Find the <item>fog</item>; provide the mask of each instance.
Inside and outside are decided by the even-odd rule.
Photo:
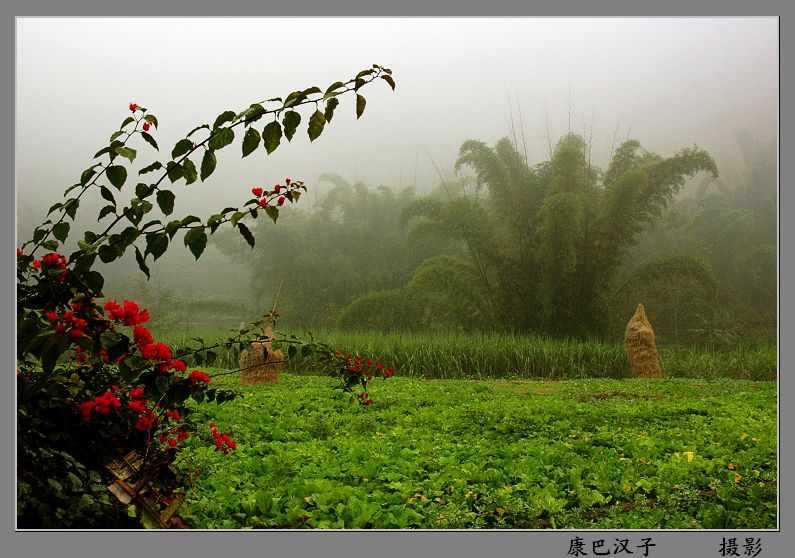
[[[615,143],[634,137],[648,150],[664,156],[694,144],[709,152],[719,165],[734,165],[738,130],[768,141],[776,137],[778,113],[778,20],[774,18],[441,18],[419,19],[319,18],[191,19],[169,18],[22,18],[17,20],[17,191],[18,231],[26,235],[68,186],[74,183],[126,116],[133,101],[158,117],[159,127],[154,133],[164,162],[176,142],[197,125],[213,122],[218,114],[301,89],[346,80],[375,63],[392,69],[397,86],[394,92],[381,80],[362,89],[368,105],[358,121],[353,99],[346,95],[320,139],[310,143],[303,123],[294,139],[268,156],[263,148],[241,160],[239,136],[233,147],[218,154],[218,169],[206,183],[176,183],[177,214],[191,212],[206,216],[218,208],[245,202],[252,186],[271,186],[287,177],[306,181],[310,195],[300,202],[309,208],[330,185],[318,179],[324,173],[335,173],[349,182],[429,191],[439,183],[439,174],[450,177],[462,141],[475,138],[491,145],[515,131],[531,164],[549,160],[549,145],[570,131],[584,136],[591,145],[594,163],[606,167]],[[136,163],[154,161],[158,155],[140,141]]]
[[[191,198],[214,206],[255,182],[277,182],[284,176],[301,177],[311,186],[319,173],[332,172],[370,184],[431,186],[438,181],[432,161],[442,169],[451,168],[461,142],[472,137],[491,144],[509,133],[511,112],[516,128],[521,110],[531,162],[547,158],[546,121],[554,139],[567,131],[593,131],[595,161],[606,160],[615,129],[622,138],[629,134],[660,154],[696,143],[716,155],[732,146],[732,130],[751,129],[774,134],[777,114],[777,20],[773,18],[531,19],[404,19],[148,19],[24,19],[17,21],[17,185],[21,200],[57,195],[76,179],[126,115],[129,102],[136,102],[160,118],[156,138],[164,152],[196,125],[212,120],[224,110],[241,110],[251,103],[315,85],[323,88],[375,63],[391,68],[398,86],[393,93],[384,82],[366,88],[367,110],[357,123],[351,99],[344,99],[333,122],[321,138],[311,144],[304,132],[269,156],[263,150],[244,160],[230,150],[224,152],[215,175],[207,184],[191,185]]]

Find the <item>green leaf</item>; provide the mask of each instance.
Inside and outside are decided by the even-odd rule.
[[[252,153],[258,147],[261,140],[260,134],[257,130],[253,128],[249,128],[246,132],[244,138],[242,146],[242,156],[245,157]]]
[[[310,141],[314,141],[316,138],[320,136],[322,132],[326,122],[324,114],[320,110],[316,110],[311,116],[309,122],[308,129],[308,133]]]
[[[267,215],[272,219],[275,224],[277,220],[279,215],[279,211],[278,208],[271,205],[267,205],[265,209]]]
[[[365,109],[366,103],[366,99],[357,93],[356,98],[356,109],[357,119],[361,117]]]
[[[315,86],[313,86],[303,91],[304,96],[308,97],[310,95],[314,94],[319,93],[322,91],[319,87]]]
[[[64,242],[68,236],[70,227],[69,223],[65,222],[61,222],[53,227],[52,232],[53,236],[59,241]]]
[[[284,108],[287,108],[295,105],[305,100],[306,96],[303,91],[294,91],[288,95],[283,104]]]
[[[214,172],[217,164],[217,159],[213,151],[209,150],[206,150],[203,156],[201,166],[201,172],[200,177],[203,182]]]
[[[85,185],[89,182],[92,177],[96,174],[95,168],[102,165],[97,164],[85,170],[81,175],[80,184]]]
[[[189,152],[194,147],[194,143],[189,139],[185,138],[177,142],[172,151],[172,159],[176,159],[181,156]]]
[[[59,209],[63,206],[63,204],[59,202],[57,202],[51,206],[47,213],[48,216],[55,211]]]
[[[161,394],[165,394],[168,390],[170,386],[170,381],[168,377],[164,375],[158,375],[155,379],[155,385],[158,390]]]
[[[182,178],[183,174],[183,170],[182,166],[178,164],[173,161],[169,161],[167,165],[167,172],[169,180],[173,183]]]
[[[161,190],[157,192],[156,200],[158,205],[161,211],[166,215],[170,215],[173,211],[175,199],[175,194],[168,190]]]
[[[360,78],[356,78],[355,80],[354,89],[356,91],[366,84],[365,80]]]
[[[262,133],[262,140],[266,149],[268,154],[272,153],[275,149],[279,146],[282,134],[282,128],[278,121],[274,121],[266,125]]]
[[[217,117],[213,125],[213,130],[217,129],[225,123],[234,120],[236,113],[232,111],[225,111]]]
[[[265,108],[261,104],[255,103],[250,106],[243,114],[245,121],[246,126],[260,119],[266,112]]]
[[[151,172],[159,169],[163,167],[162,163],[156,161],[156,162],[153,163],[147,166],[139,171],[139,175]]]
[[[194,163],[190,159],[186,159],[182,164],[183,171],[183,176],[186,180],[186,184],[192,184],[197,180],[198,176],[197,170]]]
[[[301,121],[301,116],[299,112],[293,111],[287,111],[284,116],[283,120],[284,128],[284,134],[289,143],[293,137],[295,132]]]
[[[201,219],[193,215],[188,215],[181,220],[180,223],[182,227],[186,227],[188,225],[195,223],[201,222]]]
[[[169,238],[173,238],[178,230],[181,228],[182,224],[181,220],[175,220],[169,222],[165,227],[165,232],[168,234]]]
[[[123,241],[123,245],[126,247],[133,243],[138,237],[140,233],[136,226],[131,226],[126,228],[120,233],[119,232],[119,236]]]
[[[113,205],[107,205],[102,208],[99,213],[98,217],[98,221],[100,220],[107,215],[110,214],[114,213],[116,211],[116,207]]]
[[[134,122],[134,118],[131,116],[126,117],[120,126],[120,130],[127,126],[129,124],[133,122]]]
[[[157,143],[153,137],[147,132],[141,132],[141,134],[144,140],[151,145],[154,149],[159,150],[159,147]]]
[[[382,75],[381,78],[382,79],[388,83],[393,91],[395,90],[395,83],[393,78],[389,75]]]
[[[188,133],[186,137],[190,137],[192,135],[196,132],[202,129],[207,129],[209,130],[210,128],[208,124],[204,124],[196,127]]]
[[[99,247],[99,259],[104,263],[109,263],[119,257],[119,253],[115,245],[104,244]]]
[[[218,150],[232,143],[234,139],[234,131],[230,128],[221,128],[216,131],[214,131],[212,137],[209,139],[208,146],[211,150]]]
[[[106,187],[102,185],[100,187],[100,191],[102,198],[103,198],[111,203],[115,204],[116,203],[115,198],[112,192]]]
[[[118,165],[112,165],[107,168],[106,174],[109,180],[113,186],[120,190],[126,180],[127,176],[127,171],[125,167]]]
[[[141,253],[138,247],[135,247],[135,256],[140,270],[146,275],[147,279],[151,278],[150,277],[150,271],[148,267],[145,262],[144,256]]]
[[[242,223],[238,223],[237,226],[241,234],[253,250],[255,243],[255,239],[253,235],[250,231],[246,226],[246,225]]]
[[[120,130],[115,132],[110,136],[109,141],[112,142],[125,133],[124,131]]]
[[[166,252],[169,242],[169,234],[163,232],[146,235],[146,248],[144,254],[151,254],[156,261],[162,254]]]
[[[158,127],[158,123],[157,119],[154,115],[150,114],[148,114],[144,116],[144,120],[155,127],[156,130]]]
[[[373,69],[367,69],[359,72],[356,76],[356,78],[361,78],[365,76],[371,75],[373,73]]]
[[[143,183],[138,183],[135,189],[136,195],[139,199],[143,199],[149,196],[154,190],[151,185]],[[113,201],[112,199],[108,201]]]
[[[230,220],[232,226],[234,226],[238,224],[238,223],[246,214],[243,212],[236,211],[233,215]]]
[[[101,297],[104,284],[104,278],[101,273],[92,270],[85,273],[83,277],[83,280],[90,290],[95,297]]]
[[[136,150],[125,146],[115,147],[115,152],[119,155],[125,157],[131,161],[129,162],[133,162],[137,154]]]
[[[73,220],[75,219],[75,216],[80,204],[80,200],[77,198],[69,198],[64,204],[64,210],[69,217]]]
[[[339,98],[333,97],[327,101],[324,113],[324,116],[327,123],[331,122],[335,108],[339,105]]]
[[[344,87],[344,83],[339,81],[337,81],[328,87],[325,93],[325,97],[329,97],[332,92],[339,88]]]
[[[186,234],[184,238],[184,243],[190,250],[197,261],[207,245],[207,236],[204,231],[204,227],[191,228]]]

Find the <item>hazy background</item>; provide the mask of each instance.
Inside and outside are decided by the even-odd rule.
[[[207,183],[176,184],[177,214],[191,212],[206,215],[217,208],[242,202],[253,185],[271,186],[288,176],[305,180],[311,191],[303,206],[308,209],[331,185],[317,182],[322,173],[336,173],[350,182],[429,191],[440,182],[434,164],[449,177],[461,142],[474,137],[491,145],[519,125],[520,112],[531,163],[548,160],[547,128],[553,141],[570,130],[592,138],[594,163],[606,167],[614,139],[638,138],[645,148],[664,156],[694,143],[712,153],[721,169],[735,163],[738,129],[765,140],[776,137],[778,97],[778,21],[774,18],[467,18],[397,19],[341,18],[190,19],[22,18],[17,21],[17,231],[23,240],[79,175],[127,115],[129,102],[136,102],[158,117],[161,127],[153,133],[165,158],[176,141],[198,124],[211,123],[218,114],[314,85],[324,88],[334,81],[347,79],[374,63],[392,68],[397,85],[395,93],[383,82],[366,87],[367,109],[358,122],[350,99],[344,97],[333,121],[311,147],[304,128],[270,156],[263,149],[241,160],[238,145],[219,154],[218,169]],[[250,273],[238,263],[215,259],[208,249],[210,266],[192,263],[187,251],[164,259],[182,272],[156,274],[150,288],[187,287],[174,295],[186,298],[237,292],[245,302]],[[121,285],[138,277],[133,264],[108,272],[112,284]],[[156,157],[142,141],[138,159],[148,162]]]
[[[26,201],[45,193],[55,197],[75,179],[125,116],[129,102],[137,102],[159,117],[161,125],[156,135],[161,146],[171,146],[197,123],[210,121],[223,110],[239,110],[251,103],[312,85],[324,86],[376,63],[392,68],[398,86],[394,93],[384,84],[367,88],[368,108],[358,123],[352,105],[344,102],[330,129],[311,148],[304,134],[277,152],[221,165],[210,183],[191,187],[207,205],[229,199],[228,189],[289,175],[300,176],[310,184],[318,173],[331,172],[368,183],[434,185],[437,179],[425,149],[442,169],[451,167],[461,141],[474,137],[491,144],[508,133],[509,108],[521,105],[531,161],[546,155],[545,113],[554,137],[567,131],[571,98],[573,130],[580,131],[592,121],[596,161],[606,159],[616,125],[622,138],[629,132],[651,150],[662,153],[695,143],[716,155],[731,147],[731,132],[736,129],[774,130],[777,116],[777,21],[773,18],[574,18],[290,19],[114,19],[96,18],[20,19],[17,27],[17,168],[19,200]]]

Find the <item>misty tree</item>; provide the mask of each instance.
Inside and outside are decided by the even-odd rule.
[[[713,272],[717,283],[716,303],[720,307],[710,316],[703,316],[705,322],[699,329],[705,331],[734,331],[742,333],[744,338],[775,338],[777,310],[777,156],[775,140],[762,141],[745,132],[739,132],[736,137],[738,150],[722,162],[722,177],[711,184],[703,184],[690,196],[677,200],[654,226],[642,234],[638,245],[632,249],[625,262],[624,276],[629,276],[634,268],[660,254],[690,254],[701,258]]]
[[[624,303],[615,305],[621,310],[619,320],[631,314],[633,306],[640,300],[644,301],[644,305],[653,309],[650,318],[658,338],[667,338],[677,344],[682,340],[682,336],[694,338],[706,334],[704,327],[715,313],[715,296],[717,292],[718,283],[708,263],[702,258],[687,253],[654,257],[638,266],[614,295]]]
[[[587,144],[579,135],[569,134],[559,140],[549,161],[530,166],[507,138],[492,147],[473,139],[462,144],[455,169],[472,168],[480,188],[477,195],[460,195],[446,201],[421,199],[407,207],[402,219],[420,231],[441,234],[464,242],[482,290],[487,293],[494,327],[572,336],[587,336],[604,331],[606,318],[606,294],[628,248],[635,243],[640,232],[656,218],[690,177],[704,170],[717,178],[718,170],[710,154],[696,147],[685,148],[666,158],[647,151],[635,140],[626,141],[616,151],[604,172],[590,164]]]
[[[402,209],[417,197],[411,187],[396,191],[384,186],[373,188],[360,182],[352,184],[339,175],[329,173],[320,175],[319,182],[332,186],[316,203],[311,212],[297,210],[282,213],[278,227],[267,221],[260,221],[254,225],[254,232],[264,240],[263,245],[280,246],[279,250],[251,249],[234,235],[218,236],[216,244],[224,253],[247,265],[251,273],[251,289],[257,305],[270,310],[279,291],[278,309],[284,324],[314,328],[335,326],[345,307],[366,293],[399,289],[408,282],[417,266],[427,258],[440,253],[446,243],[438,241],[412,244],[404,238],[398,220]],[[377,322],[373,317],[363,318],[361,305],[371,306],[365,298],[358,307],[346,313],[343,321],[355,329],[365,329],[367,324]],[[412,319],[404,312],[387,313],[391,317],[382,324],[386,328],[407,328]],[[379,297],[380,304],[390,299],[389,308],[398,304],[386,293]],[[400,314],[404,316],[401,325],[394,322]]]

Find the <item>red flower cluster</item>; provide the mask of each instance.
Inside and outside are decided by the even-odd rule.
[[[363,392],[358,394],[359,400],[360,405],[367,406],[368,406],[373,403],[372,402],[367,392]]]
[[[67,267],[67,261],[65,257],[59,254],[53,252],[45,255],[39,260],[35,260],[33,263],[33,267],[37,269],[45,268],[43,269],[51,269],[64,270],[54,278],[61,283],[64,281],[68,272],[66,269]],[[21,257],[22,253],[21,250],[17,249],[17,255]]]
[[[365,359],[361,356],[354,356],[348,353],[344,358],[345,362],[344,369],[351,373],[365,376],[368,380],[372,380],[375,374],[388,378],[395,374],[393,367],[384,370],[384,366],[381,362],[376,363],[370,358]],[[341,358],[342,352],[337,350],[337,356]]]
[[[150,128],[150,124],[145,122],[142,127],[143,129],[143,131],[148,131]]]
[[[228,454],[230,450],[236,450],[237,446],[236,441],[231,439],[227,434],[219,434],[214,423],[210,422],[210,429],[215,441],[216,450],[223,452],[224,454]]]
[[[197,370],[193,370],[188,376],[191,381],[191,386],[194,387],[198,385],[204,385],[208,384],[213,380],[203,371]]]
[[[46,318],[53,323],[57,333],[62,333],[68,331],[68,335],[72,338],[77,339],[84,336],[84,331],[88,324],[84,319],[77,317],[74,311],[65,312],[60,318],[55,312],[49,311],[44,314]]]
[[[106,393],[99,396],[92,400],[84,402],[78,406],[85,422],[89,421],[92,412],[103,415],[106,415],[110,413],[111,407],[117,409],[122,405],[115,394],[108,390]]]
[[[112,320],[119,321],[125,325],[130,326],[140,325],[148,321],[151,317],[147,309],[140,311],[139,307],[135,302],[124,300],[122,307],[116,301],[109,301],[104,304],[104,309],[108,314],[108,318]]]
[[[169,430],[169,434],[176,435],[176,437],[170,437],[166,435],[161,435],[159,439],[161,443],[167,443],[172,448],[176,447],[177,444],[187,439],[189,435],[187,431],[185,431],[183,427],[177,427]]]
[[[138,105],[135,103],[130,103],[129,108],[130,111],[134,112],[138,109]]]
[[[259,187],[256,187],[251,190],[253,195],[258,198],[262,196],[263,194],[263,188]]]

